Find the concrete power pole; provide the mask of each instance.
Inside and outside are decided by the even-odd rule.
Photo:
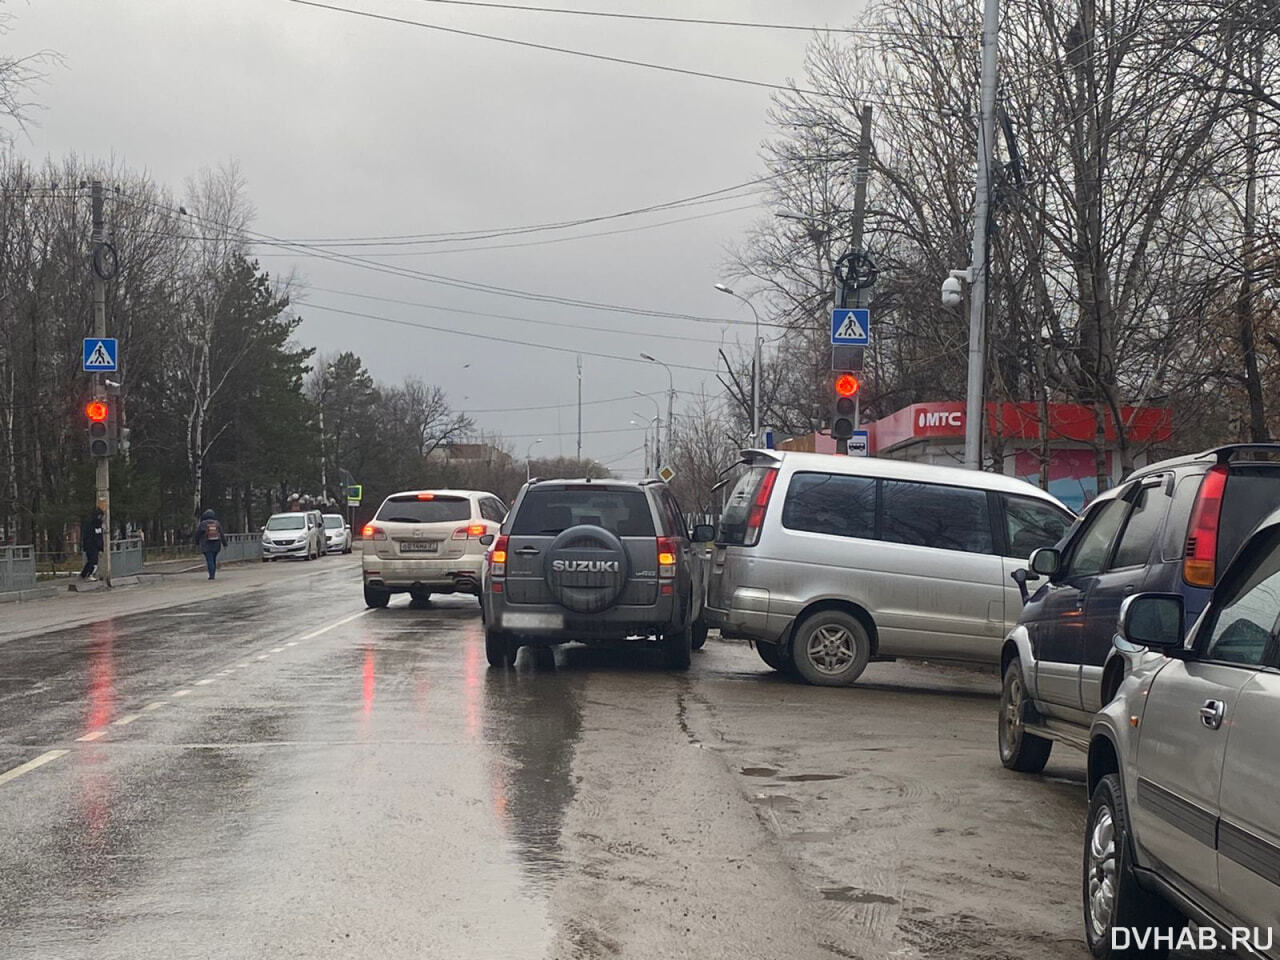
[[[984,10],[980,94],[981,114],[979,122],[977,150],[977,166],[970,275],[970,328],[965,427],[965,468],[981,470],[984,400],[985,318],[987,275],[988,224],[990,204],[990,172],[995,132],[995,107],[998,67],[999,0],[984,0]]]
[[[111,583],[111,542],[113,538],[110,504],[110,484],[109,457],[97,457],[96,468],[96,498],[103,511],[104,543],[100,561],[101,579],[109,587]],[[102,182],[96,179],[91,185],[92,225],[92,244],[95,255],[105,241],[104,206],[104,191]],[[106,291],[105,281],[96,270],[92,270],[93,285],[94,335],[99,338],[105,338],[107,334],[105,305]],[[102,374],[96,372],[93,376],[94,396],[104,396]]]
[[[580,463],[582,458],[582,356],[578,354],[577,361],[577,435],[576,458]]]

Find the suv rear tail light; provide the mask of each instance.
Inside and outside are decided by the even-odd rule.
[[[452,535],[452,540],[464,540],[470,538],[478,538],[484,535],[487,531],[486,527],[482,524],[470,524],[472,525],[457,528]]]
[[[1202,481],[1192,513],[1184,557],[1184,580],[1191,586],[1212,587],[1216,579],[1216,556],[1218,548],[1218,536],[1223,494],[1229,470],[1226,465],[1216,465],[1209,470]]]
[[[508,535],[499,535],[494,542],[492,549],[489,554],[490,573],[491,577],[498,578],[505,577],[505,570],[507,559],[507,551],[509,539]],[[501,592],[496,588],[493,592]]]
[[[372,524],[366,524],[362,529],[362,538],[366,540],[387,540],[387,535],[385,530]]]
[[[666,537],[657,537],[657,557],[659,578],[670,579],[676,577],[676,569],[677,557],[675,539]]]
[[[753,546],[758,543],[765,516],[771,497],[777,477],[778,470],[772,469],[764,473],[748,516],[743,542],[745,546]]]

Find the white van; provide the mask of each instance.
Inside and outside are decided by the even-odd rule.
[[[1022,612],[1021,594],[1010,574],[1025,566],[1031,550],[1059,542],[1075,518],[1059,500],[1026,482],[1003,475],[891,460],[763,450],[743,451],[742,470],[725,503],[708,578],[706,616],[725,636],[752,639],[762,659],[774,669],[793,670],[810,683],[840,686],[854,682],[871,659],[901,656],[998,663],[1003,640]]]

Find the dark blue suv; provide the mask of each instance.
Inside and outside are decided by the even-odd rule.
[[[1044,580],[1028,599],[1018,623],[1004,643],[1001,660],[1003,683],[998,730],[1000,758],[1008,769],[1034,773],[1044,768],[1055,740],[1087,751],[1089,730],[1094,714],[1112,699],[1124,676],[1125,660],[1113,646],[1121,604],[1130,595],[1147,592],[1176,593],[1183,597],[1187,628],[1202,614],[1218,577],[1254,528],[1280,505],[1280,443],[1230,445],[1140,468],[1118,487],[1095,499],[1058,545],[1031,554],[1029,580]]]

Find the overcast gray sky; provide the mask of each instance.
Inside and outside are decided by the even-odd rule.
[[[235,158],[240,164],[258,213],[254,229],[280,238],[340,238],[472,231],[593,217],[715,191],[761,176],[758,147],[768,135],[769,90],[539,51],[317,9],[281,0],[10,0],[16,22],[5,46],[16,53],[51,47],[67,58],[37,95],[45,108],[19,151],[29,156],[116,156],[176,190],[200,167]],[[456,406],[474,412],[478,426],[509,436],[519,456],[540,436],[535,453],[574,453],[575,354],[532,348],[534,343],[634,358],[640,351],[697,369],[674,369],[676,389],[715,391],[716,348],[725,327],[515,299],[259,248],[262,262],[278,274],[295,270],[304,284],[300,339],[326,353],[353,349],[381,381],[416,375],[445,387]],[[463,243],[342,249],[401,268],[538,293],[741,321],[750,320],[748,308],[713,290],[731,244],[761,211],[748,196],[555,232]],[[808,33],[621,21],[449,6],[424,0],[323,0],[380,14],[773,83],[801,77]],[[633,410],[653,412],[642,397],[591,403],[667,387],[667,375],[653,363],[584,357],[584,452],[634,476],[640,470],[642,431],[629,426]],[[847,26],[856,10],[837,0],[557,0],[543,5],[676,16]],[[323,306],[517,340],[511,345],[346,316]],[[576,329],[450,312],[449,308],[584,326]],[[547,240],[611,230],[630,231],[550,244]],[[750,343],[746,326],[725,336]],[[365,297],[439,305],[433,309]],[[642,230],[632,228],[678,219],[686,221]]]

